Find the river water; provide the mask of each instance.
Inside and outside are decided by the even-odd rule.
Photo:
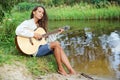
[[[60,36],[59,40],[69,59],[72,65],[77,72],[83,72],[88,74],[97,76],[102,77],[107,77],[112,80],[119,80],[120,78],[120,21],[114,21],[106,20],[98,21],[94,20],[88,21],[72,20],[70,21],[49,21],[49,27],[51,27],[52,29],[53,26],[57,28],[63,26],[68,25],[70,26],[70,30],[67,32],[66,32]]]

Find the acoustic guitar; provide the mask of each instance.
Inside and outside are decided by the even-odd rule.
[[[16,35],[15,39],[15,43],[18,50],[23,53],[28,55],[32,55],[33,54],[37,51],[39,46],[42,45],[46,44],[47,43],[45,39],[45,38],[52,34],[60,32],[59,31],[59,29],[52,32],[46,33],[44,29],[42,28],[37,28],[34,32],[39,34],[42,35],[42,38],[38,40],[34,38],[30,38]],[[71,27],[67,26],[66,26],[62,29],[67,30]]]

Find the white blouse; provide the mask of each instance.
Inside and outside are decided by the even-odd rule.
[[[21,23],[16,29],[15,34],[16,32],[16,35],[27,37],[33,37],[34,36],[34,32],[30,32],[33,31],[37,28],[37,27],[34,21],[34,19],[29,19],[31,20],[26,20]]]
[[[29,19],[31,20],[26,20],[24,21],[19,25],[18,26],[16,29],[16,32],[15,30],[16,35],[17,35],[25,37],[33,37],[34,36],[34,31],[37,27],[34,21],[34,19]],[[49,42],[51,42],[57,40],[58,37],[56,37],[60,34],[58,33],[54,34],[53,34],[48,37],[46,41]],[[33,32],[31,32],[32,30]]]

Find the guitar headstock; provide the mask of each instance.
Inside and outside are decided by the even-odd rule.
[[[70,29],[70,26],[67,25],[62,28],[66,31]]]

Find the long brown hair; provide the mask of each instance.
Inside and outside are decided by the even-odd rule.
[[[43,8],[44,12],[42,19],[38,20],[39,27],[42,27],[47,33],[47,25],[48,19],[46,11],[44,7],[43,6],[37,6],[32,10],[31,14],[31,18],[35,17],[34,16],[33,12],[37,10],[38,8],[39,7]]]

